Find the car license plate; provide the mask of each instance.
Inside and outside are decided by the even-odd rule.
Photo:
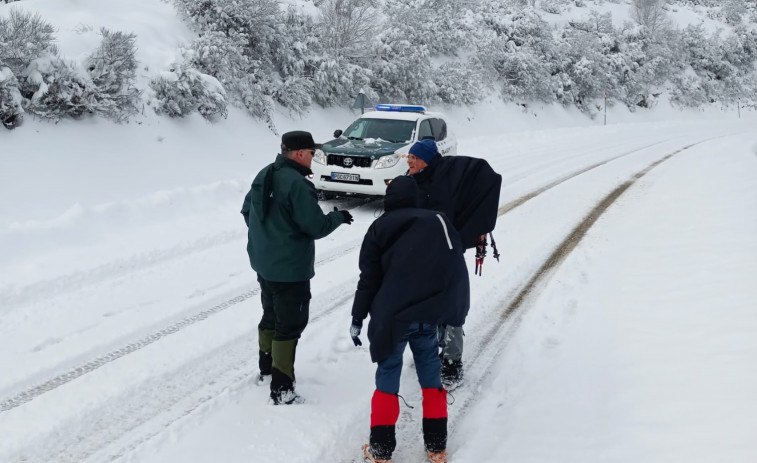
[[[332,180],[342,181],[355,182],[359,182],[360,178],[359,174],[344,173],[332,172],[331,175]]]

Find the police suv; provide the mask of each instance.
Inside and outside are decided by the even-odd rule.
[[[364,195],[384,195],[388,183],[394,178],[407,172],[408,168],[406,160],[408,151],[414,142],[429,138],[434,139],[441,154],[445,156],[457,154],[457,141],[448,130],[446,121],[441,114],[429,112],[422,106],[387,104],[381,104],[363,115],[344,130],[335,130],[334,135],[335,139],[324,144],[321,150],[317,151],[311,167],[314,175],[313,182],[321,197],[326,198],[342,193]]]

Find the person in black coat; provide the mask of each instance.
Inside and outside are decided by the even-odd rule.
[[[356,345],[361,345],[359,337],[364,319],[370,314],[368,333],[372,361],[377,363],[376,386],[372,400],[370,443],[364,446],[365,457],[371,461],[389,460],[396,446],[395,426],[399,413],[398,396],[403,354],[406,344],[410,345],[423,395],[423,433],[427,452],[434,461],[446,461],[447,419],[446,391],[441,384],[441,363],[438,353],[438,324],[463,325],[469,305],[469,281],[460,238],[451,221],[441,212],[418,208],[419,191],[414,178],[402,176],[394,179],[388,186],[384,202],[385,213],[369,227],[361,247],[359,263],[361,273],[353,304],[350,332]]]
[[[409,175],[415,178],[421,191],[419,201],[419,207],[444,212],[453,224],[460,235],[464,249],[473,248],[493,230],[496,223],[502,177],[494,171],[484,159],[462,156],[441,157],[434,140],[426,139],[415,143],[410,149],[408,156]],[[453,390],[463,382],[462,354],[463,350],[463,326],[452,323],[440,326],[439,333],[442,361],[442,382],[447,390]]]

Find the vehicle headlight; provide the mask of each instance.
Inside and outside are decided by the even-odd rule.
[[[324,165],[326,165],[327,161],[327,158],[325,153],[321,150],[316,150],[313,160],[315,162]]]
[[[385,168],[389,168],[395,166],[400,160],[400,154],[391,154],[380,157],[374,168],[379,169]]]

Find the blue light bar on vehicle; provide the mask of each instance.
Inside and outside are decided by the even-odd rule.
[[[425,107],[416,105],[385,104],[380,104],[375,106],[375,110],[380,111],[406,112],[416,112],[425,113],[426,109]]]

